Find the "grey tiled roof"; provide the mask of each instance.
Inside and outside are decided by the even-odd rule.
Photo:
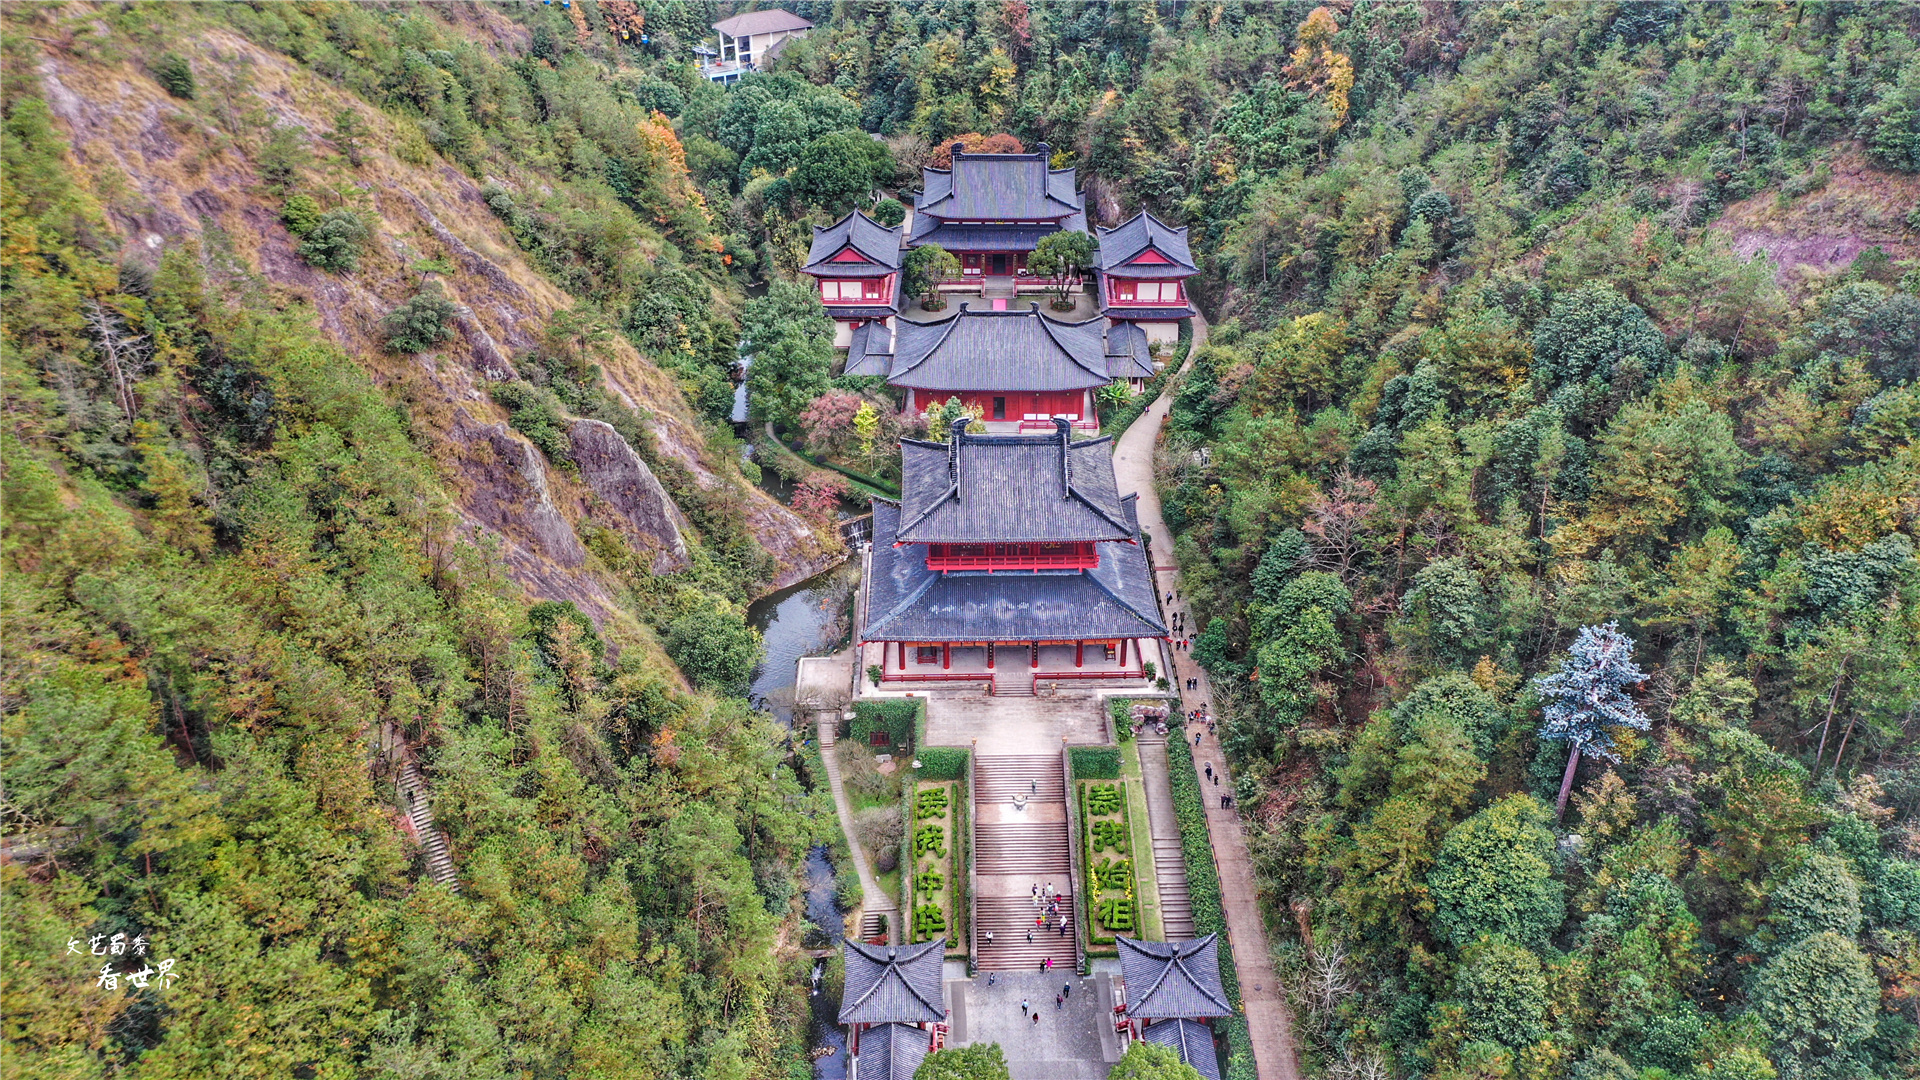
[[[944,942],[937,940],[916,945],[896,946],[873,946],[851,941],[845,942],[845,986],[839,1020],[843,1023],[914,1023],[944,1020],[943,967]]]
[[[1213,1042],[1211,1030],[1207,1025],[1187,1019],[1170,1019],[1148,1025],[1142,1032],[1143,1041],[1167,1047],[1175,1052],[1183,1062],[1193,1067],[1206,1080],[1220,1080],[1218,1055]]]
[[[1177,942],[1155,942],[1123,937],[1117,939],[1127,1000],[1126,1015],[1145,1019],[1218,1017],[1232,1014],[1219,976],[1217,934],[1196,940]]]
[[[807,19],[780,8],[772,8],[739,15],[711,24],[716,31],[736,38],[781,31],[810,28],[814,25]]]
[[[1157,614],[1156,596],[1144,549],[1136,544],[1101,544],[1099,567],[1089,571],[1000,572],[940,572],[927,570],[925,544],[894,545],[900,510],[875,501],[872,559],[862,634],[867,641],[973,641],[1110,640],[1166,636],[1168,630]],[[1133,496],[1127,497],[1126,508],[1132,521]]]
[[[1171,321],[1192,317],[1195,313],[1191,306],[1157,307],[1126,307],[1104,306],[1101,311],[1102,316],[1121,320]]]
[[[949,391],[1066,391],[1104,386],[1109,380],[1103,322],[1097,319],[1070,324],[1052,320],[1034,309],[1001,312],[973,310],[964,302],[956,314],[935,324],[903,321],[897,330],[890,384],[906,388]]]
[[[892,361],[892,334],[883,322],[871,321],[857,326],[853,330],[843,376],[871,376],[886,377],[890,372]]]
[[[801,272],[819,276],[846,277],[878,276],[897,271],[901,264],[901,226],[883,227],[856,209],[828,227],[815,226],[807,261]],[[866,264],[828,262],[833,256],[849,246],[870,261]]]
[[[907,543],[960,542],[1072,542],[1131,541],[1136,530],[1118,490],[1111,455],[1111,436],[1073,442],[1067,421],[1056,420],[1056,432],[1041,435],[959,434],[957,444],[902,439],[902,490],[899,541]]]
[[[1052,224],[1032,226],[992,224],[948,223],[923,213],[915,212],[911,246],[936,245],[951,251],[1033,251],[1043,237],[1059,231],[1084,231],[1084,214],[1072,215],[1058,226]]]
[[[1075,169],[1052,170],[1049,166],[1049,150],[1041,143],[1032,154],[984,154],[954,153],[952,169],[923,168],[923,195],[917,202],[919,209],[939,219],[1027,220],[1058,219],[1084,211],[1084,199],[1076,190]]]
[[[859,1039],[859,1052],[856,1058],[856,1073],[861,1080],[912,1080],[915,1073],[930,1051],[931,1036],[925,1029],[898,1023],[889,1023],[861,1032]]]
[[[1113,325],[1107,331],[1107,357],[1109,374],[1113,379],[1130,378],[1151,378],[1155,375],[1150,346],[1143,331],[1132,323],[1121,322]]]
[[[1149,212],[1143,211],[1112,229],[1099,229],[1096,238],[1099,246],[1098,267],[1111,273],[1124,271],[1123,276],[1138,278],[1162,278],[1190,276],[1198,272],[1189,248],[1186,227],[1174,228],[1162,223]],[[1150,248],[1172,261],[1170,265],[1124,266]]]

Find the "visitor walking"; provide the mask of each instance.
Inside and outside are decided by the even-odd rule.
[[[1032,944],[1034,939],[1033,933],[1033,929],[1028,929],[1026,933],[1026,940],[1028,944]]]
[[[1194,738],[1194,745],[1197,749],[1201,745],[1202,733],[1196,731]]]
[[[1211,763],[1206,763],[1204,769],[1206,777],[1211,781],[1214,777],[1214,771]]]
[[[1056,1011],[1059,1011],[1063,1009],[1064,999],[1062,995],[1056,994]]]
[[[1027,1015],[1029,1011],[1029,999],[1023,998],[1020,1003],[1021,1010],[1023,1015]]]
[[[1219,781],[1219,775],[1213,772],[1210,765],[1209,766],[1208,773],[1214,785],[1218,787]]]
[[[1070,998],[1071,988],[1071,983],[1063,985],[1062,995],[1066,998]]]
[[[1047,970],[1047,959],[1044,958],[1038,962],[1038,971],[1043,974],[1045,974]]]
[[[990,972],[988,986],[991,987],[997,984],[997,972]]]
[[[1032,1024],[1037,1027],[1040,1019],[1036,1010],[1032,1015]]]
[[[984,939],[984,946],[991,946],[993,942],[993,931],[989,930],[985,932]]]

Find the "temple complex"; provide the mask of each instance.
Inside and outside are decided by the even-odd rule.
[[[1073,421],[1056,417],[1048,434],[969,434],[964,420],[955,423],[946,442],[903,439],[901,505],[874,503],[874,530],[857,638],[863,648],[879,646],[882,687],[928,682],[977,682],[996,694],[1032,694],[1036,684],[1098,679],[1137,684],[1148,680],[1143,666],[1153,638],[1166,638],[1134,509],[1136,496],[1117,492],[1109,437],[1075,441]]]

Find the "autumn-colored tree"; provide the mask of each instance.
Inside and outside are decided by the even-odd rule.
[[[1289,85],[1307,91],[1310,95],[1322,97],[1329,114],[1331,129],[1336,130],[1345,124],[1350,107],[1349,94],[1356,80],[1350,57],[1333,50],[1330,40],[1341,30],[1330,8],[1322,6],[1314,9],[1296,30],[1296,45],[1284,70]]]
[[[1014,154],[1026,152],[1024,146],[1018,138],[1008,134],[983,135],[977,132],[968,132],[944,138],[933,150],[928,162],[933,168],[946,169],[952,168],[952,156],[956,147],[970,154]]]

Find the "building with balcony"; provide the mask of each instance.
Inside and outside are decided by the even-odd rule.
[[[1144,211],[1113,229],[1099,229],[1096,262],[1102,315],[1115,322],[1137,325],[1153,344],[1172,343],[1178,338],[1178,322],[1195,314],[1186,294],[1185,279],[1199,272],[1190,253],[1185,226],[1176,230]]]
[[[962,302],[957,313],[939,322],[868,322],[852,332],[844,375],[881,377],[901,395],[902,411],[911,415],[956,398],[995,433],[1053,429],[1058,419],[1085,430],[1097,430],[1096,393],[1115,379],[1135,388],[1155,373],[1145,335],[1129,324],[1112,328],[1099,318],[1070,323],[1053,320],[1037,310],[978,310]]]
[[[884,227],[857,209],[828,227],[815,226],[807,262],[800,270],[816,279],[823,304],[836,324],[835,347],[848,348],[858,327],[875,321],[890,329],[901,307],[902,226]]]
[[[700,66],[702,72],[711,82],[729,83],[736,81],[745,74],[769,64],[791,40],[806,36],[814,25],[808,20],[778,7],[734,16],[712,24],[718,39],[718,47],[695,50],[706,55]]]
[[[1042,237],[1058,231],[1086,231],[1084,196],[1077,188],[1076,169],[1051,169],[1049,145],[1041,143],[1029,154],[976,154],[954,151],[951,169],[924,168],[922,190],[914,196],[908,247],[935,244],[954,254],[961,262],[960,286],[1002,278],[1009,289],[1046,287],[1026,273],[1028,258]]]
[[[876,501],[857,635],[870,664],[877,646],[882,690],[939,682],[985,684],[990,693],[1028,695],[1039,685],[1097,679],[1109,685],[1144,685],[1147,656],[1166,635],[1135,513],[1135,496],[1118,493],[1108,437],[1075,441],[1072,422],[1058,418],[1048,434],[968,434],[966,420],[956,421],[945,442],[902,440],[902,497],[898,507]]]

